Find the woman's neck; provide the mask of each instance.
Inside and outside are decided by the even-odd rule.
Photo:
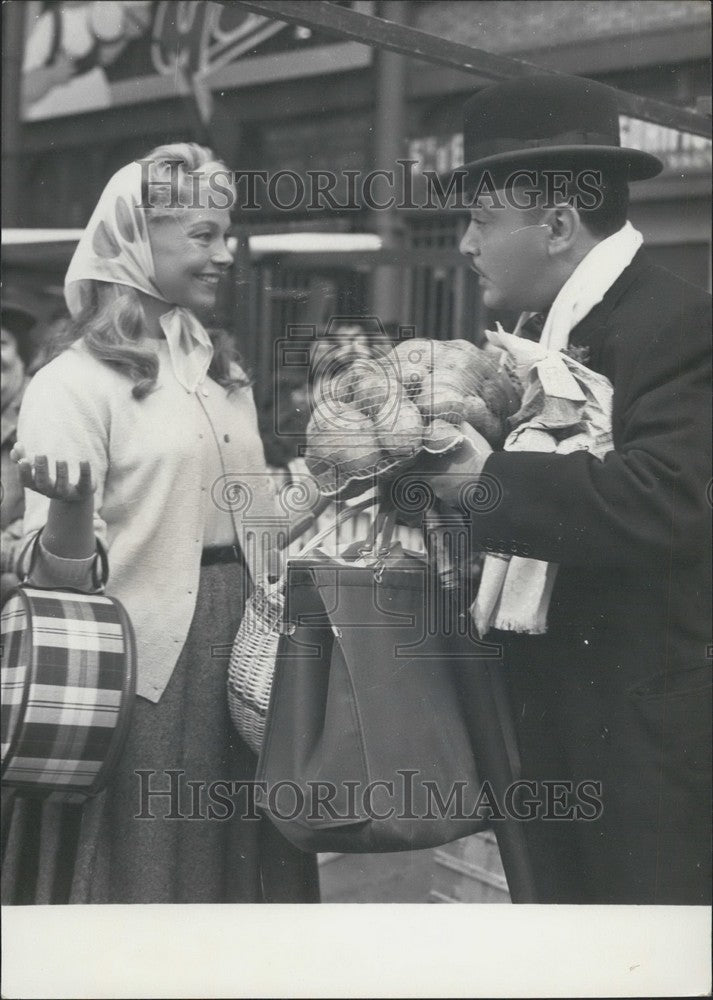
[[[143,292],[139,292],[146,323],[146,336],[156,339],[164,339],[164,334],[160,324],[160,317],[172,308],[168,303],[147,294]]]

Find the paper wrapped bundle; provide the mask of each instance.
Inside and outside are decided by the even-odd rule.
[[[517,378],[492,356],[465,340],[441,341],[415,339],[402,342],[382,357],[357,360],[317,386],[315,408],[307,432],[306,462],[325,493],[334,495],[351,482],[393,472],[412,464],[422,450],[440,454],[459,445],[463,439],[461,428],[464,420],[481,433],[494,448],[501,447],[510,427],[508,421],[520,407],[522,390]]]
[[[513,429],[504,443],[504,451],[526,451],[565,454],[580,450],[588,451],[598,460],[603,460],[613,447],[611,424],[613,388],[608,379],[561,352],[549,351],[541,345],[505,332],[499,325],[497,330],[486,333],[491,344],[507,352],[525,388],[521,408],[510,418]],[[471,611],[478,634],[483,637],[492,629],[531,634],[546,633],[549,606],[558,569],[557,564],[534,559],[497,553],[487,555],[484,561],[479,589]]]

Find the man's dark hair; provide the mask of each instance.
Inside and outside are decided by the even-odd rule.
[[[623,227],[627,220],[629,207],[629,188],[626,176],[619,172],[611,173],[602,171],[600,188],[602,196],[601,202],[596,208],[585,208],[578,204],[577,206],[582,222],[593,236],[603,239],[613,234]]]
[[[564,202],[574,204],[585,227],[595,238],[604,239],[621,229],[627,221],[629,206],[629,189],[627,176],[619,170],[615,171],[590,168],[585,171],[573,164],[558,164],[556,171],[571,171],[571,180],[559,186],[558,193]],[[537,205],[532,210],[534,218],[540,218],[547,207],[552,207],[552,202],[547,202],[552,196],[544,175],[538,175],[538,182],[533,186],[527,177],[518,178],[514,188],[521,188],[524,196],[537,192]],[[505,184],[505,180],[498,177],[496,184]],[[596,196],[596,207],[588,207]]]

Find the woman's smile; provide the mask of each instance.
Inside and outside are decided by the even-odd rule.
[[[211,288],[215,288],[220,280],[221,275],[220,273],[210,272],[212,273],[197,274],[196,278]]]

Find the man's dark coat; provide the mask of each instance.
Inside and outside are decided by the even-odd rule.
[[[710,606],[711,445],[710,296],[647,261],[641,250],[613,286],[571,334],[570,345],[589,347],[588,366],[608,377],[614,385],[613,420],[614,451],[601,461],[584,452],[566,456],[530,453],[495,453],[483,470],[498,482],[503,498],[492,512],[472,515],[477,545],[486,551],[504,551],[560,564],[550,609],[548,634],[535,637],[492,633],[486,638],[503,643],[522,755],[523,777],[542,781],[601,782],[602,813],[598,819],[539,819],[525,824],[541,901],[636,903],[703,903],[710,899],[711,641]],[[563,813],[572,801],[550,805],[550,814]]]

